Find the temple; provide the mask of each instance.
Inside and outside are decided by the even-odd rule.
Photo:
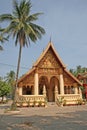
[[[52,42],[50,41],[47,46],[45,50],[42,53],[36,62],[33,64],[32,69],[31,69],[23,76],[18,80],[18,95],[17,102],[18,102],[22,99],[25,103],[25,101],[27,102],[31,101],[31,100],[35,102],[36,101],[44,101],[46,98],[48,102],[56,102],[57,100],[58,99],[63,97],[67,104],[76,104],[76,103],[78,99],[82,99],[82,95],[81,93],[80,86],[82,85],[80,81],[75,77],[67,70],[65,65],[62,61],[60,57],[57,53],[54,47]]]

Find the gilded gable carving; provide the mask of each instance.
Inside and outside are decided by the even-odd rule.
[[[38,66],[41,68],[59,68],[60,65],[59,64],[56,57],[55,56],[52,50],[48,50],[48,51],[44,57],[43,57]]]

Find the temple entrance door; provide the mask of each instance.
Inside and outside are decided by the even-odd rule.
[[[46,76],[41,76],[39,80],[39,94],[42,95],[43,93],[43,87],[45,84],[46,90],[46,94],[48,102],[54,102],[55,100],[55,88],[56,84],[58,87],[59,85],[58,79],[54,76],[50,79],[50,83],[49,84],[48,80]]]
[[[54,102],[54,94],[52,89],[51,88],[50,86],[47,93],[48,93],[48,101],[50,102]]]
[[[48,98],[50,102],[54,102],[55,100],[55,86],[57,85],[58,87],[58,80],[54,75],[50,80],[49,89],[48,94]]]

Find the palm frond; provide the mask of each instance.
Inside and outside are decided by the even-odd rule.
[[[44,28],[43,28],[40,26],[33,23],[30,23],[30,24],[35,31],[37,31],[42,34],[45,34],[45,32]]]
[[[15,0],[13,2],[14,11],[13,9],[13,15],[17,17],[21,16],[20,15],[20,11],[18,6],[18,2]]]
[[[4,14],[0,15],[0,22],[7,21],[11,21],[12,19],[12,15],[10,14]]]
[[[0,51],[4,49],[3,48],[0,44]]]
[[[38,16],[44,14],[42,13],[36,13],[31,15],[27,18],[27,22],[30,22],[38,20]]]

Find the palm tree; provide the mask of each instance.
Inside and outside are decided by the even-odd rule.
[[[11,70],[9,73],[7,73],[5,77],[4,76],[5,81],[12,85],[14,84],[15,78],[15,72]]]
[[[0,20],[1,22],[8,21],[9,23],[9,25],[5,28],[5,32],[9,34],[9,36],[13,36],[11,37],[15,38],[15,44],[16,46],[19,42],[20,47],[19,50],[18,62],[17,67],[16,79],[16,83],[15,87],[17,91],[17,85],[19,72],[20,64],[21,57],[22,47],[23,47],[27,46],[27,48],[29,43],[30,45],[30,41],[34,42],[34,43],[38,40],[36,39],[40,39],[45,32],[44,28],[43,28],[40,26],[34,23],[34,21],[38,20],[38,16],[43,13],[39,13],[31,14],[31,6],[32,8],[31,1],[29,0],[30,1],[26,0],[23,0],[19,3],[15,0],[13,2],[13,10],[12,14],[4,14],[0,15]]]
[[[3,28],[2,30],[0,26],[0,42],[2,43],[6,40],[8,39],[2,35],[5,35],[2,33],[4,30]],[[3,50],[3,48],[0,44],[0,50]]]

